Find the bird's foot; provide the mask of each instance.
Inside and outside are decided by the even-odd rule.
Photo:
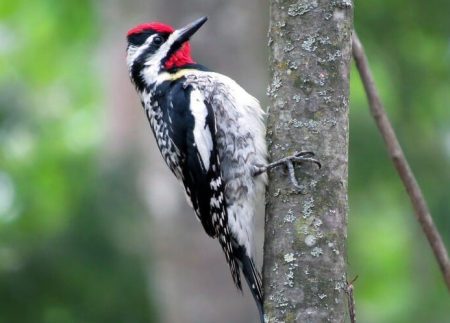
[[[294,163],[299,163],[308,162],[316,164],[321,169],[321,164],[318,160],[314,158],[315,154],[310,151],[300,151],[302,152],[297,152],[290,156],[285,157],[280,159],[265,166],[260,167],[255,171],[254,176],[256,176],[268,171],[276,167],[284,165],[287,169],[289,173],[289,177],[291,182],[294,187],[300,190],[301,186],[299,185],[296,177],[295,176],[294,167]]]

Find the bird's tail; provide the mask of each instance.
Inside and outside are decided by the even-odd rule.
[[[252,258],[248,256],[246,252],[245,247],[240,246],[236,253],[240,262],[243,274],[246,281],[250,289],[259,311],[260,319],[261,323],[264,323],[263,298],[262,282],[260,273],[258,271]]]

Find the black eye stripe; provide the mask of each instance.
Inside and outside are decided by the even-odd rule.
[[[129,43],[134,45],[138,45],[138,46],[143,44],[149,35],[148,33],[138,33],[140,34],[135,34],[128,36],[128,41]]]
[[[155,31],[149,30],[137,34],[133,34],[128,36],[128,42],[133,45],[138,46],[142,45],[150,36],[156,34]],[[162,40],[160,44],[166,40],[170,34],[166,33],[159,33],[157,37],[153,38],[155,39],[159,36]]]

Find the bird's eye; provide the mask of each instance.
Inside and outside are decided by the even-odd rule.
[[[153,43],[156,45],[161,45],[163,42],[163,38],[159,36],[157,36],[153,39]]]

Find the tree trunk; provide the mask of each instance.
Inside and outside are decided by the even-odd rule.
[[[263,274],[264,280],[266,322],[344,322],[346,314],[346,244],[347,198],[349,64],[351,56],[352,0],[304,0],[292,1],[272,0],[269,35],[271,75],[272,81],[268,89],[270,104],[267,135],[271,157],[275,160],[302,150],[314,151],[323,166],[319,171],[315,165],[304,165],[297,167],[296,174],[302,188],[301,192],[296,191],[290,183],[289,178],[281,167],[269,173],[270,182],[267,192],[267,199]]]

